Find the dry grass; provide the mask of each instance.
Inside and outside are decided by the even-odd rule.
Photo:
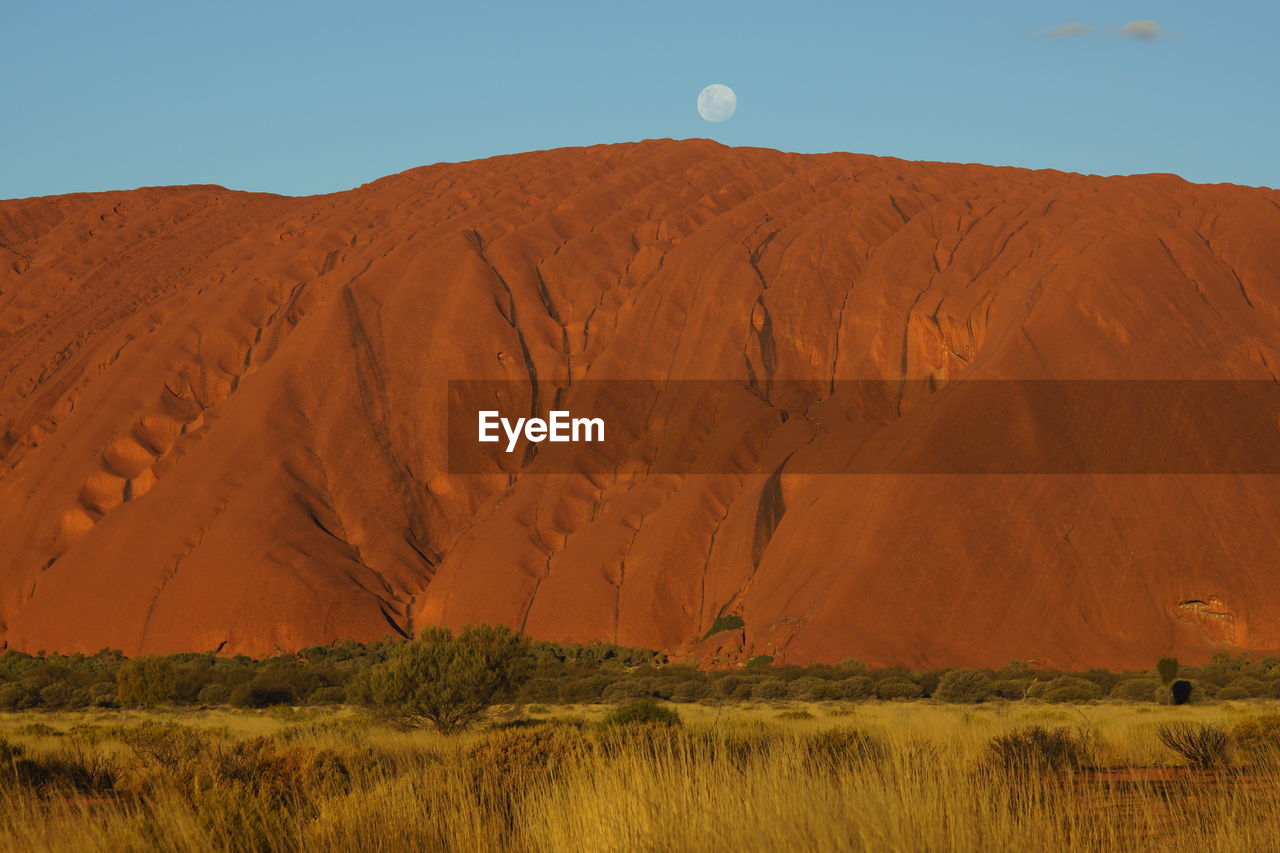
[[[536,717],[577,723],[470,733],[452,738],[382,726],[353,712],[112,712],[0,715],[0,737],[23,750],[24,776],[0,768],[0,850],[295,850],[736,851],[926,851],[1191,849],[1229,851],[1270,849],[1280,833],[1280,769],[1270,763],[1213,772],[1190,769],[1158,740],[1161,726],[1182,722],[1226,728],[1277,708],[1274,703],[1245,703],[1179,708],[1110,704],[1072,706],[1017,704],[964,707],[917,703],[676,706],[687,722],[681,729],[594,726],[607,707],[557,708]],[[991,760],[991,739],[1031,726],[1070,730],[1098,769],[1014,773]],[[58,773],[77,761],[107,770],[111,783],[89,782]],[[778,717],[788,707],[811,715]]]

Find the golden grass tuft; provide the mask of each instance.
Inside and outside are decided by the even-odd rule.
[[[230,850],[329,850],[696,851],[921,851],[1194,849],[1224,852],[1269,849],[1280,833],[1280,767],[1269,759],[1280,739],[1275,703],[1178,708],[1106,704],[1073,707],[1024,704],[949,706],[925,702],[849,704],[793,703],[784,719],[775,705],[679,706],[684,726],[598,726],[607,708],[584,706],[539,715],[449,738],[432,732],[397,730],[347,711],[251,712],[97,712],[0,715],[1,757],[23,773],[0,768],[0,851]],[[1198,770],[1161,744],[1159,733],[1174,724],[1225,729],[1247,746],[1229,767]],[[76,766],[95,768],[96,777],[76,776]]]

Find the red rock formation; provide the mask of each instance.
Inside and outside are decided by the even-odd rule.
[[[1272,379],[1280,358],[1280,192],[1194,184],[1166,175],[1114,178],[840,155],[793,155],[689,140],[569,149],[421,168],[344,193],[296,199],[190,186],[0,202],[0,620],[9,646],[29,650],[160,652],[209,648],[256,654],[344,638],[367,639],[432,623],[507,622],[540,637],[680,649],[724,662],[766,653],[787,661],[861,660],[922,666],[1036,659],[1069,665],[1144,666],[1163,653],[1195,658],[1219,648],[1280,648],[1280,483],[1271,476],[803,474],[605,476],[449,475],[443,441],[446,379],[570,380],[635,378],[808,379],[820,390],[834,379]],[[718,613],[744,618],[740,634],[697,643]],[[906,408],[928,413],[928,394]]]

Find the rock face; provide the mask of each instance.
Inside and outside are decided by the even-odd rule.
[[[789,662],[859,660],[917,667],[1036,660],[1067,666],[1148,666],[1158,655],[1280,648],[1280,477],[1232,474],[942,475],[894,473],[829,476],[788,470],[783,430],[755,445],[756,461],[778,454],[776,468],[710,475],[449,473],[445,443],[445,381],[458,378],[549,382],[665,378],[808,382],[818,391],[842,379],[923,380],[960,390],[972,379],[1275,379],[1280,360],[1280,192],[1231,186],[1196,186],[1166,175],[1121,178],[724,147],[707,141],[652,141],[424,167],[336,195],[292,199],[197,186],[0,202],[0,615],[7,645],[21,650],[267,653],[345,638],[368,639],[438,623],[505,622],[540,638],[660,647],[721,665],[764,653]],[[914,431],[940,396],[926,393],[903,408]],[[740,614],[745,627],[701,639],[720,614]]]

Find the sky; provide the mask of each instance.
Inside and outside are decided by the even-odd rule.
[[[1090,2],[918,2],[699,0],[453,3],[197,0],[142,2],[0,0],[0,198],[195,183],[295,195],[339,191],[416,166],[548,148],[660,138],[701,138],[799,152],[849,151],[921,160],[984,163],[1102,174],[1172,172],[1192,181],[1280,186],[1280,50],[1280,3],[1157,0]],[[737,92],[738,112],[726,123],[707,123],[695,111],[697,93],[709,83],[725,83]]]

